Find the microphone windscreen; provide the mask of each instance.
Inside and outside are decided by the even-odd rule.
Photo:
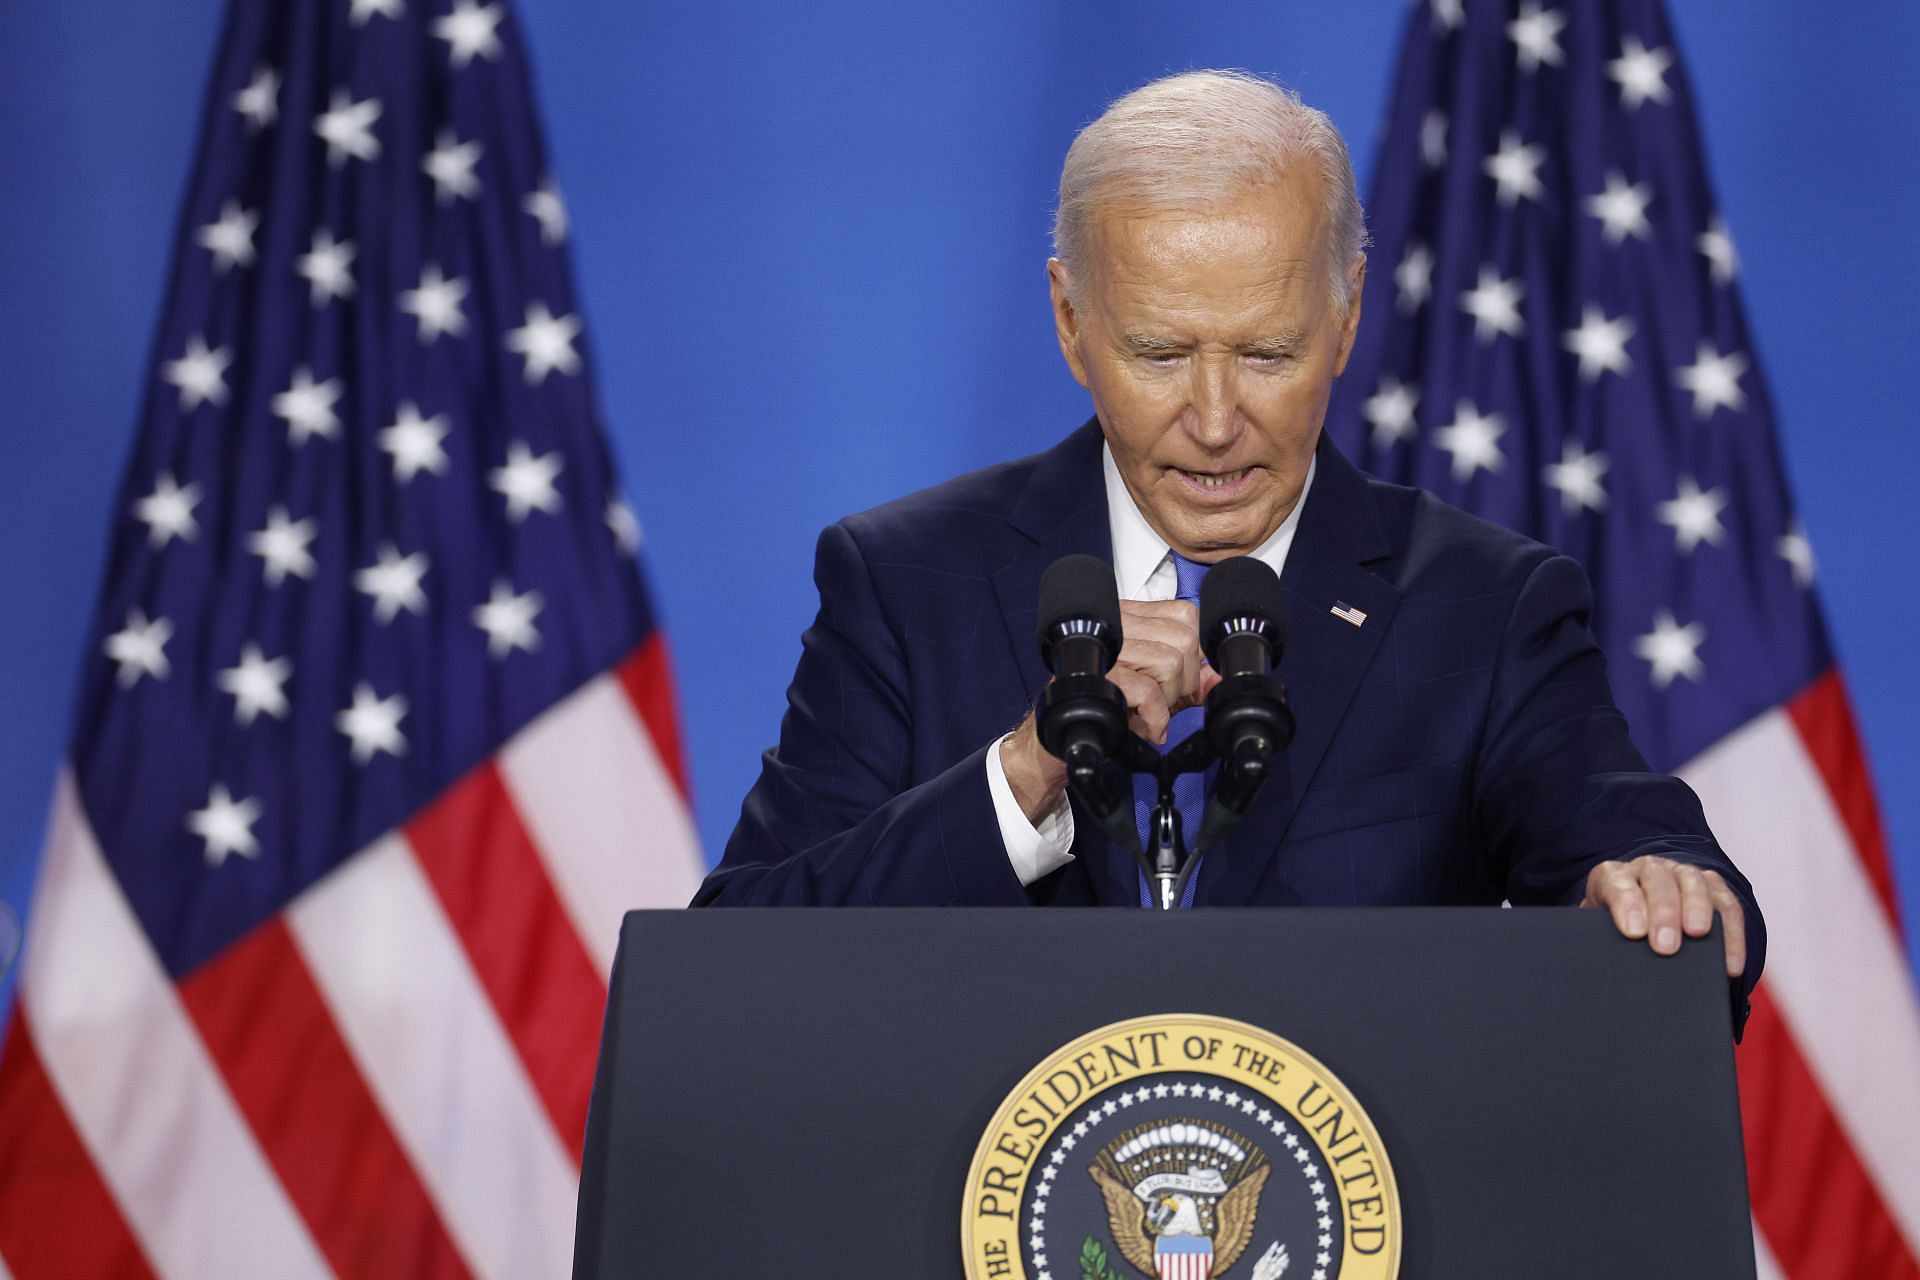
[[[1112,653],[1117,653],[1122,641],[1118,592],[1113,568],[1105,561],[1091,555],[1077,554],[1061,558],[1047,568],[1041,579],[1038,596],[1037,637],[1043,653],[1047,652],[1054,627],[1069,620],[1090,619],[1103,623],[1108,631]]]
[[[1264,619],[1268,625],[1268,635],[1276,655],[1285,648],[1284,601],[1278,577],[1265,562],[1248,556],[1239,556],[1220,561],[1213,565],[1202,580],[1200,594],[1200,632],[1203,647],[1211,660],[1224,624],[1230,619],[1248,616]]]

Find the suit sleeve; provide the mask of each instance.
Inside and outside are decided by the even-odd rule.
[[[1508,898],[1516,904],[1579,903],[1589,871],[1602,860],[1630,860],[1651,853],[1720,873],[1740,899],[1745,915],[1749,960],[1735,997],[1736,1027],[1744,1021],[1745,998],[1759,977],[1765,956],[1766,929],[1750,884],[1716,842],[1697,797],[1681,779],[1653,772],[1629,739],[1626,720],[1613,701],[1604,658],[1588,625],[1592,606],[1590,589],[1578,564],[1565,556],[1544,556],[1528,571],[1503,634],[1474,784],[1476,819],[1505,866]]]
[[[1005,852],[988,787],[983,746],[929,777],[914,779],[914,725],[905,646],[888,616],[860,548],[844,524],[823,532],[816,553],[815,579],[822,604],[805,636],[777,746],[769,750],[720,863],[701,886],[691,905],[1023,905],[1029,900]]]

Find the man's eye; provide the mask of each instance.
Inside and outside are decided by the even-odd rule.
[[[1159,352],[1143,353],[1141,358],[1151,365],[1158,367],[1170,367],[1175,364],[1182,358],[1179,353]]]

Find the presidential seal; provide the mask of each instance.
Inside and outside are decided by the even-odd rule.
[[[1136,1018],[1097,1030],[1061,1048],[1029,1073],[1003,1102],[979,1144],[968,1176],[961,1234],[968,1280],[1389,1280],[1397,1275],[1402,1244],[1401,1216],[1391,1167],[1374,1128],[1348,1091],[1322,1064],[1291,1043],[1245,1023],[1200,1014]]]

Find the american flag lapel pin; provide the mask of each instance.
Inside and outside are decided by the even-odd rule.
[[[1330,610],[1331,614],[1357,628],[1362,627],[1368,615],[1363,611],[1347,604],[1343,601],[1335,601]]]

